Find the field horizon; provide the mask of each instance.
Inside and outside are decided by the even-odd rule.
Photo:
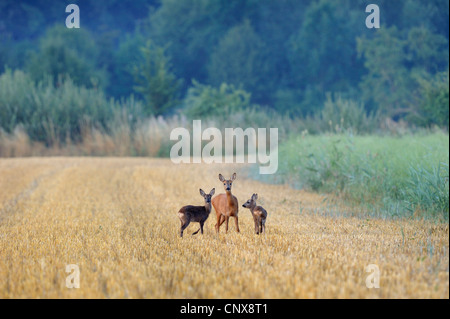
[[[93,157],[0,158],[0,298],[449,298],[449,224],[444,222],[401,218],[391,219],[359,217],[341,202],[330,202],[325,195],[294,189],[286,185],[274,185],[252,180],[241,166],[234,164],[173,164],[170,159]],[[218,235],[214,230],[215,214],[213,209],[205,225],[205,234],[190,235],[198,228],[198,223],[190,223],[183,238],[179,237],[180,222],[176,213],[183,205],[203,205],[199,187],[207,192],[216,187],[216,195],[224,191],[217,174],[221,173],[228,179],[235,170],[238,174],[232,190],[239,201],[239,225],[241,232],[237,233],[232,218],[227,235],[223,224]],[[255,235],[250,211],[241,206],[253,193],[259,193],[258,203],[268,211],[265,235]],[[80,270],[80,289],[66,288],[66,265],[77,265]],[[370,273],[365,270],[370,265],[376,265],[380,271],[380,288],[368,288],[365,283]]]

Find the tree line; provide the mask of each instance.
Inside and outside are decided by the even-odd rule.
[[[449,0],[356,1],[352,0],[144,0],[98,2],[93,0],[71,1],[81,8],[81,29],[65,29],[65,3],[57,4],[47,0],[19,1],[8,0],[0,2],[0,73],[6,75],[8,69],[21,70],[36,83],[51,81],[55,88],[68,86],[62,84],[69,79],[73,85],[100,92],[106,97],[119,101],[133,97],[142,103],[142,116],[169,115],[179,112],[194,116],[255,108],[273,111],[292,117],[306,117],[323,112],[332,95],[359,105],[367,116],[381,116],[425,127],[436,125],[448,128],[449,64]],[[367,29],[365,7],[370,3],[376,3],[380,9],[381,25],[380,29]],[[4,117],[11,114],[0,110]]]

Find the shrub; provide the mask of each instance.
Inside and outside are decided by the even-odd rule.
[[[448,163],[439,163],[439,165],[430,169],[422,166],[411,166],[409,169],[409,177],[402,192],[402,196],[408,210],[412,213],[420,213],[424,211],[429,211],[437,215],[444,214],[448,220],[449,204],[449,167]]]
[[[104,128],[111,119],[113,109],[118,108],[117,103],[112,100],[107,100],[101,91],[76,86],[70,78],[63,80],[57,88],[50,77],[35,83],[28,74],[21,71],[12,71],[8,69],[0,77],[0,125],[6,132],[11,133],[19,123],[32,140],[43,142],[47,145],[52,145],[58,141],[70,140],[75,141],[80,139],[83,125],[92,125]]]
[[[422,79],[418,80],[420,85],[419,92],[418,110],[410,115],[408,119],[413,123],[422,126],[429,127],[433,125],[437,125],[440,127],[444,127],[448,129],[449,125],[449,74],[448,71],[443,73],[439,73],[431,80]]]
[[[187,95],[184,102],[186,115],[193,118],[198,117],[210,117],[227,115],[227,116],[239,111],[243,111],[250,107],[250,100],[251,94],[241,89],[237,89],[234,85],[229,85],[223,82],[218,89],[208,85],[203,85],[194,80],[193,85],[188,91]]]
[[[94,40],[89,32],[84,29],[78,29],[75,33],[73,30],[57,26],[48,29],[46,33],[39,41],[39,50],[32,53],[26,67],[34,81],[40,81],[49,75],[56,85],[61,77],[65,78],[70,77],[76,85],[88,87],[98,87],[102,88],[106,87],[107,81],[107,75],[105,71],[100,68],[98,64],[99,50]]]
[[[449,203],[448,160],[448,135],[440,133],[425,135],[406,135],[400,138],[390,137],[340,135],[320,136],[305,136],[293,138],[282,144],[279,150],[279,168],[277,174],[268,182],[278,182],[287,183],[297,188],[303,188],[321,192],[334,194],[350,203],[360,205],[372,214],[384,216],[398,216],[435,217],[448,219]]]
[[[178,103],[178,97],[180,92],[181,82],[171,71],[171,66],[170,59],[166,57],[164,49],[156,46],[149,41],[146,46],[141,48],[142,56],[142,60],[141,64],[137,65],[134,70],[135,82],[134,90],[143,97],[146,103],[144,110],[146,115],[160,115],[165,113],[175,107]]]
[[[355,132],[366,133],[375,131],[378,126],[378,116],[375,114],[367,114],[363,104],[355,101],[342,98],[340,95],[336,95],[333,100],[332,95],[328,94],[323,109],[315,116],[316,120],[320,122],[321,131],[326,131],[337,132],[337,133],[351,129]]]

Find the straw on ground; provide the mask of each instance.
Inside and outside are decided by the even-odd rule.
[[[240,234],[232,226],[226,235],[223,230],[218,236],[214,229],[214,217],[205,222],[204,235],[189,236],[199,225],[189,225],[183,238],[179,237],[180,222],[176,212],[185,204],[203,205],[197,190],[221,187],[217,177],[219,172],[230,175],[237,166],[191,165],[175,165],[165,159],[123,158],[30,158],[30,159],[0,159],[0,298],[284,298],[449,298],[449,223],[441,224],[408,220],[390,220],[344,217],[349,209],[344,206],[326,204],[322,196],[281,186],[269,185],[247,179],[241,170],[233,186],[233,193],[239,200],[239,206],[254,193],[258,193],[260,202],[268,212],[265,235],[255,235],[251,213],[240,206],[239,213]],[[66,265],[78,265],[80,270],[80,289],[66,288]],[[366,266],[376,264],[380,271],[380,289],[366,287]]]

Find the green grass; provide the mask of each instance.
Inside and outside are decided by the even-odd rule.
[[[419,217],[448,220],[449,204],[449,135],[441,132],[423,134],[405,135],[400,137],[386,136],[321,135],[317,136],[297,136],[282,144],[279,150],[279,168],[276,175],[260,177],[270,182],[287,183],[294,187],[334,194],[350,204],[359,205],[369,214],[385,217]]]

